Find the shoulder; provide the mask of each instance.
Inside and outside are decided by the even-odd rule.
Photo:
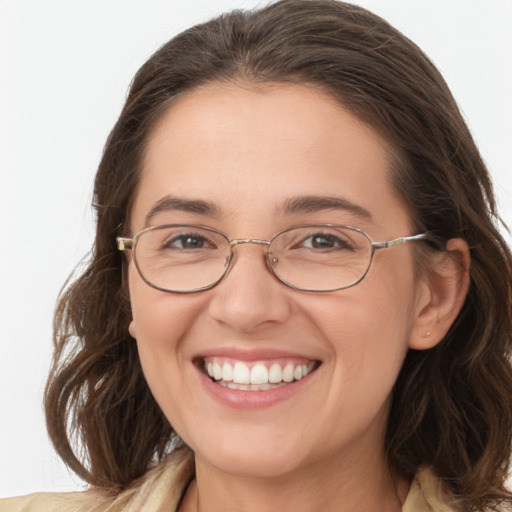
[[[411,485],[410,491],[404,504],[403,508],[403,512],[458,512],[456,505],[444,491],[441,481],[430,468],[421,468],[416,475]]]
[[[0,512],[101,512],[106,499],[93,491],[84,491],[86,492],[62,493],[36,493],[24,496],[4,499],[0,499]]]
[[[177,510],[182,497],[193,477],[195,472],[193,454],[188,448],[182,447],[174,452],[164,461],[143,476],[118,495],[104,512],[141,512],[145,511],[158,512],[169,512]]]
[[[0,499],[0,512],[137,512],[148,511],[155,512],[176,510],[183,494],[194,475],[194,465],[192,453],[186,448],[181,448],[169,456],[167,460],[152,469],[145,475],[120,493],[114,496],[92,489],[84,492],[62,493],[37,493],[20,497]]]
[[[425,467],[419,470],[413,481],[408,495],[403,507],[402,512],[461,512],[462,508],[459,501],[446,492],[441,479],[436,475],[432,469]],[[512,508],[504,504],[499,510],[512,512]]]

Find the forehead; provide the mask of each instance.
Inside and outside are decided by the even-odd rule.
[[[337,196],[371,210],[387,195],[387,200],[399,200],[389,180],[389,148],[376,132],[343,109],[342,105],[318,88],[296,85],[275,84],[256,89],[238,84],[212,84],[194,90],[177,99],[158,122],[150,135],[132,215],[135,229],[142,227],[143,219],[156,203],[169,195],[183,199],[201,199],[215,204],[217,213],[240,216],[260,215],[263,209],[267,212],[280,212],[287,201],[298,196]]]

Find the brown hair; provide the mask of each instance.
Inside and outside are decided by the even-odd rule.
[[[60,455],[74,471],[94,486],[123,488],[168,454],[177,438],[171,426],[155,402],[143,377],[135,343],[127,332],[131,316],[123,275],[123,255],[116,250],[115,237],[127,233],[127,220],[138,181],[149,132],[176,95],[212,81],[242,80],[250,84],[269,82],[293,82],[319,85],[340,101],[351,112],[384,135],[396,152],[395,184],[409,204],[417,231],[429,231],[443,240],[462,236],[471,247],[471,287],[462,311],[444,340],[430,351],[409,351],[394,390],[386,440],[390,466],[404,476],[411,477],[421,465],[430,465],[466,510],[479,510],[511,499],[503,486],[510,455],[512,415],[512,372],[509,358],[512,340],[512,257],[496,226],[498,221],[492,189],[486,168],[453,98],[437,69],[411,41],[378,17],[361,8],[333,0],[284,0],[252,12],[235,11],[183,32],[158,50],[140,69],[133,82],[123,110],[108,139],[96,177],[94,195],[98,229],[89,264],[63,291],[55,317],[55,360],[46,390],[46,410],[49,433]]]

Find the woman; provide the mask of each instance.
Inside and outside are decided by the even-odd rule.
[[[495,226],[496,215],[491,185],[482,160],[442,77],[418,48],[382,20],[356,6],[328,0],[285,0],[251,13],[234,12],[184,32],[159,50],[138,72],[119,120],[109,137],[94,185],[98,223],[93,258],[87,270],[63,293],[57,313],[57,352],[45,395],[49,430],[58,452],[74,471],[92,485],[90,491],[73,495],[40,495],[2,502],[0,510],[378,510],[382,511],[491,510],[511,501],[503,486],[510,453],[512,375],[509,360],[512,326],[511,254]],[[83,457],[72,447],[75,435],[85,450]]]

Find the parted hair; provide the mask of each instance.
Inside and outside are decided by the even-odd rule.
[[[116,236],[125,235],[151,129],[178,95],[212,82],[233,81],[256,87],[266,83],[297,83],[319,86],[386,139],[395,155],[392,172],[395,186],[409,206],[415,229],[432,233],[440,240],[462,237],[471,250],[470,289],[461,312],[442,342],[428,351],[409,350],[393,391],[385,444],[391,468],[404,477],[412,477],[420,466],[430,465],[463,510],[485,510],[512,499],[504,487],[510,455],[512,424],[512,371],[510,361],[512,337],[512,256],[498,229],[499,220],[488,172],[456,103],[438,70],[416,45],[382,19],[360,7],[334,0],[283,0],[254,11],[234,11],[184,31],[162,46],[140,69],[132,82],[124,108],[107,141],[95,180],[93,203],[97,219],[96,237],[89,259],[70,277],[59,298],[54,323],[55,356],[45,395],[47,423],[52,443],[69,467],[93,486],[121,490],[168,455],[179,440],[151,394],[142,372],[135,341],[129,336],[130,309],[123,255],[116,247]]]

